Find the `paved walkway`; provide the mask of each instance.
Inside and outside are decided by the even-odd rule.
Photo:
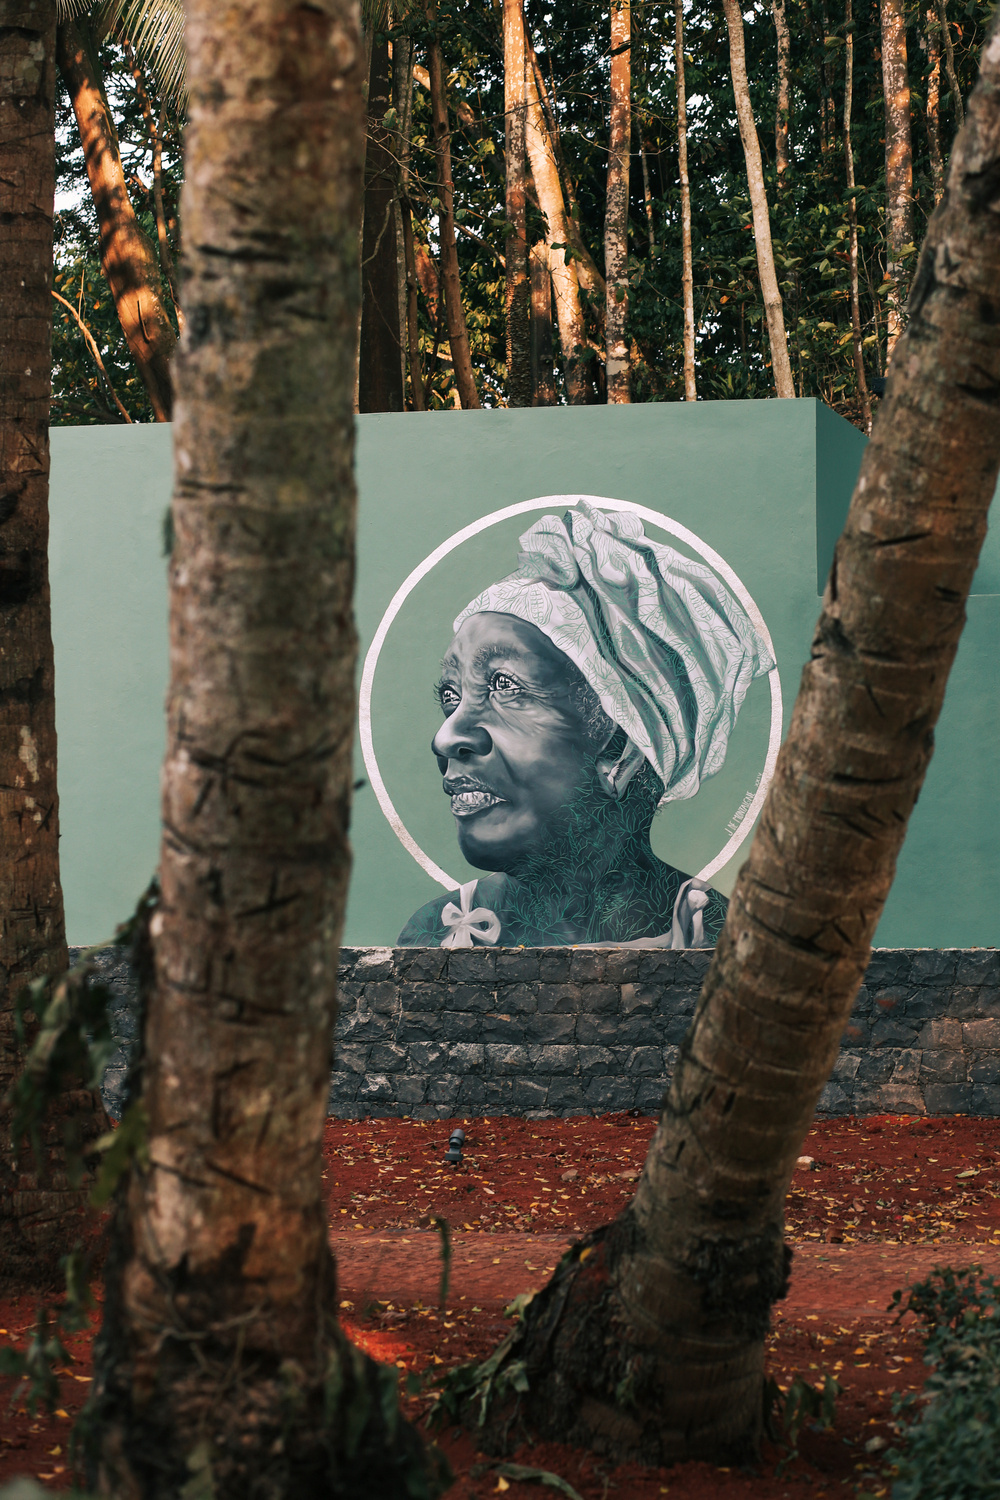
[[[1000,1277],[1000,1246],[940,1243],[933,1245],[796,1245],[789,1297],[779,1306],[786,1316],[815,1311],[853,1317],[882,1317],[894,1290],[925,1278],[935,1265],[966,1266],[979,1263],[984,1270]],[[337,1235],[332,1241],[338,1262],[339,1284],[345,1297],[432,1303],[437,1301],[441,1268],[440,1239],[433,1230],[407,1233]],[[548,1278],[570,1241],[560,1235],[461,1233],[453,1234],[449,1302],[472,1297],[479,1305],[508,1303],[518,1292],[538,1289]]]

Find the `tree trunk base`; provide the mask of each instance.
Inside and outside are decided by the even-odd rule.
[[[579,1242],[567,1252],[548,1285],[533,1298],[490,1374],[464,1407],[464,1420],[488,1452],[505,1453],[528,1438],[555,1441],[596,1451],[616,1461],[661,1466],[690,1458],[742,1464],[756,1455],[763,1424],[764,1340],[759,1318],[750,1330],[728,1308],[710,1309],[696,1269],[692,1271],[688,1311],[668,1325],[666,1313],[678,1307],[678,1284],[663,1284],[663,1321],[658,1325],[630,1317],[620,1288],[625,1281],[664,1275],[664,1264],[649,1258],[631,1208],[617,1220]],[[646,1292],[646,1306],[657,1300]]]
[[[343,1500],[436,1500],[452,1481],[447,1462],[399,1413],[397,1369],[378,1364],[352,1345],[337,1322],[333,1262],[321,1279],[327,1288],[316,1297],[315,1335],[302,1359],[283,1357],[280,1334],[268,1350],[249,1347],[265,1320],[231,1319],[185,1331],[180,1310],[186,1302],[182,1271],[169,1300],[178,1311],[172,1328],[151,1328],[141,1314],[126,1312],[131,1266],[115,1240],[109,1257],[104,1322],[95,1350],[95,1382],[83,1423],[88,1483],[97,1494],[123,1500]]]

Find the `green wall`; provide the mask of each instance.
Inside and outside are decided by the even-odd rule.
[[[775,644],[787,721],[817,614],[819,573],[825,574],[865,441],[817,401],[794,401],[369,416],[358,420],[360,509],[357,613],[363,658],[390,599],[413,568],[457,530],[496,509],[544,495],[590,494],[645,504],[683,524],[726,559],[760,606]],[[156,863],[159,773],[166,678],[165,575],[161,538],[170,485],[170,432],[165,427],[61,428],[52,432],[52,567],[65,891],[71,942],[97,941],[128,913]],[[1000,888],[1000,756],[995,689],[1000,607],[1000,547],[990,538],[938,734],[938,748],[877,939],[886,947],[995,944],[997,893]],[[431,690],[455,614],[480,588],[513,568],[517,536],[541,511],[496,525],[453,552],[412,591],[385,640],[372,693],[373,738],[381,772],[403,820],[427,853],[457,879],[468,878],[428,745],[439,715]],[[390,944],[411,913],[442,889],[403,849],[378,806],[359,754],[353,828],[355,860],[345,939],[350,944]],[[691,871],[725,842],[725,824],[760,770],[769,722],[767,684],[752,687],[725,766],[692,802],[666,809],[656,824],[661,853]],[[712,882],[728,891],[746,846]]]

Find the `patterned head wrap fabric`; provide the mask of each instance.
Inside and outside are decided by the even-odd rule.
[[[775,666],[766,644],[744,609],[708,567],[646,537],[640,519],[630,512],[601,512],[582,499],[561,517],[546,514],[521,536],[518,569],[480,594],[454,621],[455,632],[472,615],[485,612],[507,613],[535,625],[574,663],[597,694],[603,708],[656,770],[665,788],[660,803],[691,798],[703,779],[719,771],[750,682]]]

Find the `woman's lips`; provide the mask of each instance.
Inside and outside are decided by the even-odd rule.
[[[500,804],[505,800],[487,790],[478,788],[458,791],[451,794],[451,812],[457,817],[469,817]]]

